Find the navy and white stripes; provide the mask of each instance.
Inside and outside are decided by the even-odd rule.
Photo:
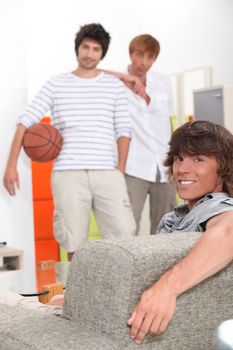
[[[71,73],[65,73],[50,79],[42,88],[26,110],[23,116],[19,118],[18,122],[28,127],[38,122],[44,114],[50,111],[52,119],[52,123],[61,133],[63,137],[63,147],[55,163],[54,170],[80,169],[113,169],[116,167],[115,144],[115,140],[122,136],[131,137],[130,128],[131,120],[128,109],[128,104],[124,85],[116,78],[110,75],[100,73],[97,77],[90,79],[86,79],[78,77]]]

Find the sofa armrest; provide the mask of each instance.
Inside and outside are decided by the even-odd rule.
[[[127,321],[138,299],[143,291],[149,287],[167,270],[183,257],[190,249],[199,237],[200,233],[177,233],[173,234],[163,234],[146,237],[137,237],[133,239],[123,241],[111,240],[106,240],[91,242],[77,252],[72,261],[66,287],[65,300],[63,316],[76,321],[80,327],[84,327],[91,330],[104,333],[117,340],[121,339],[126,345],[129,341],[129,330],[127,326]],[[150,336],[147,341],[151,341]]]

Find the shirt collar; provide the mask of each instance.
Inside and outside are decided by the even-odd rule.
[[[200,204],[220,195],[222,196],[223,194],[223,192],[217,192],[215,193],[209,193],[205,195],[205,196],[198,200],[196,204],[194,206],[192,210],[196,207],[200,205]],[[187,204],[183,204],[175,208],[175,213],[178,217],[182,217],[182,218],[186,215],[187,215],[190,210]],[[225,192],[224,195],[228,196],[227,192],[226,194]]]

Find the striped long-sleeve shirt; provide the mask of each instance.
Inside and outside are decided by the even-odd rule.
[[[17,121],[27,127],[39,122],[40,118],[46,113],[50,111],[52,119],[52,123],[60,132],[63,138],[63,145],[61,151],[54,164],[54,170],[89,169],[113,169],[116,167],[115,140],[122,136],[130,137],[130,118],[125,88],[121,81],[110,75],[100,73],[97,77],[89,79],[81,78],[71,73],[65,73],[52,78],[46,82],[34,99],[28,106],[24,114]]]

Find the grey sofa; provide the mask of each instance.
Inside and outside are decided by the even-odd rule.
[[[130,350],[137,349],[148,350],[152,349],[161,350],[208,350],[215,349],[214,342],[214,334],[219,324],[224,320],[232,318],[233,278],[233,268],[232,264],[222,271],[179,297],[174,317],[165,333],[159,336],[147,336],[142,345],[137,345],[130,339],[127,321],[134,306],[142,292],[158,279],[160,275],[185,255],[190,248],[199,237],[199,233],[177,233],[135,238],[127,241],[107,240],[91,242],[76,253],[71,264],[66,287],[64,308],[62,317],[41,314],[37,311],[0,305],[0,350],[25,350],[29,349],[38,350],[71,350],[75,349],[84,350]]]

